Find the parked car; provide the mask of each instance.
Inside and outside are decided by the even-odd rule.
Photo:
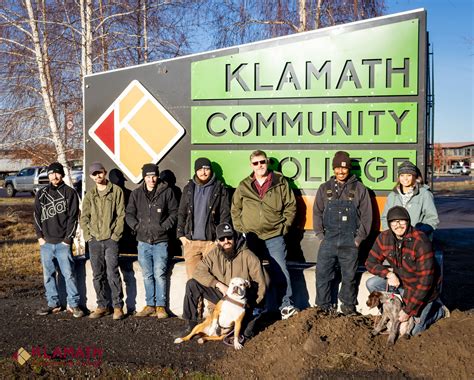
[[[42,173],[46,173],[46,167],[42,166],[37,166],[33,167],[28,167],[21,170],[17,174],[5,177],[5,186],[7,193],[8,197],[14,197],[17,192],[31,192],[34,196],[35,189],[39,183],[39,177]]]
[[[450,168],[447,170],[448,174],[461,175],[469,175],[471,172],[469,166],[465,165],[461,165],[457,164],[459,165],[454,165]]]
[[[75,166],[71,168],[71,174],[72,178],[73,186],[79,194],[80,196],[82,187],[83,167],[81,166]],[[40,174],[38,179],[38,183],[35,187],[34,192],[36,192],[42,188],[49,184],[49,180],[47,172],[44,172]]]

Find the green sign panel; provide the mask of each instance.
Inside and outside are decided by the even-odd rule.
[[[299,150],[266,150],[267,155],[272,161],[271,167],[282,172],[285,176],[289,178],[293,187],[305,190],[315,190],[332,175],[331,161],[337,150],[314,151],[310,150],[305,151]],[[406,159],[416,163],[416,150],[386,150],[382,151],[360,150],[348,150],[353,162],[358,162],[359,166],[353,164],[353,171],[367,187],[376,190],[391,190],[396,179],[398,165]],[[227,185],[236,187],[242,179],[249,175],[252,171],[249,158],[252,150],[239,151],[233,150],[192,150],[191,155],[191,162],[200,157],[205,156],[215,163],[214,169],[224,180]],[[193,167],[190,172],[194,172]]]
[[[191,130],[192,144],[239,144],[258,143],[262,144],[273,143],[284,144],[307,143],[316,144],[339,143],[417,143],[417,103],[335,104],[266,105],[210,106],[192,107]]]
[[[375,26],[346,33],[338,33],[337,29],[332,33],[327,33],[290,44],[283,39],[281,45],[260,48],[193,62],[191,66],[192,83],[191,94],[192,100],[245,99],[260,98],[297,98],[365,96],[418,95],[418,79],[419,19],[413,19],[390,24]]]

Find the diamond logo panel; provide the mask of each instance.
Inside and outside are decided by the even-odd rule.
[[[138,81],[134,80],[129,85],[88,131],[89,135],[100,147],[134,183],[138,183],[142,179],[141,168],[145,163],[157,163],[168,153],[184,134],[185,130],[173,117]]]

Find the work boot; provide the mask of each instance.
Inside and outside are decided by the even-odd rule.
[[[175,336],[175,338],[179,338],[187,336],[193,329],[198,323],[198,321],[192,320],[185,320],[185,327],[184,329],[179,331]]]
[[[42,308],[37,311],[36,314],[40,316],[44,316],[46,315],[59,313],[62,309],[61,306],[56,306],[52,307],[49,306]]]
[[[113,320],[121,320],[125,318],[125,316],[123,312],[122,307],[114,307],[113,318]]]
[[[341,304],[341,313],[345,316],[354,316],[358,314],[354,305],[347,305],[343,304],[342,306]]]
[[[135,314],[135,317],[142,317],[155,316],[155,307],[153,306],[148,306],[148,305],[144,307],[143,310]]]
[[[71,310],[72,308],[72,313],[74,318],[80,318],[84,316],[84,312],[78,307],[72,307]]]
[[[97,319],[107,315],[111,314],[111,310],[109,308],[105,307],[106,308],[100,307],[98,307],[94,312],[89,315],[89,318],[93,319]]]
[[[166,311],[165,307],[159,306],[156,307],[156,312],[155,314],[158,319],[164,319],[168,318],[168,313]]]

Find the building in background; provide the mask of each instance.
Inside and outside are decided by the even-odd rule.
[[[473,170],[474,170],[474,142],[451,142],[449,143],[435,143],[434,148],[434,162],[435,172],[440,173],[447,173],[449,169],[455,166],[466,166]]]

